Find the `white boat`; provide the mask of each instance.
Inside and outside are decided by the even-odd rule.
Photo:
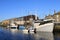
[[[7,28],[16,29],[17,29],[17,25],[12,21],[7,27]]]
[[[13,29],[17,29],[17,25],[11,25],[10,28]]]
[[[20,31],[24,32],[22,33],[34,33],[34,30],[30,30],[30,32],[27,31],[29,30],[25,29]]]
[[[53,32],[54,24],[53,20],[45,20],[41,21],[38,21],[34,22],[34,28],[36,28],[36,31],[47,32]]]
[[[27,29],[23,26],[21,26],[20,25],[19,30],[24,33],[29,33],[27,32],[32,33],[34,33],[34,29],[33,31],[31,27]]]

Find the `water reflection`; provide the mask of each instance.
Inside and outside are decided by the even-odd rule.
[[[0,26],[0,40],[60,40],[60,33],[55,32],[55,33],[43,32],[31,33],[25,32],[27,33],[23,32],[22,31],[22,30],[15,29],[11,29],[1,28]]]
[[[60,32],[55,32],[54,35],[54,39],[56,40],[60,40]]]
[[[39,32],[36,34],[34,34],[35,40],[54,40],[54,38],[53,33],[43,32]]]
[[[28,33],[26,34],[24,33],[19,30],[15,30],[7,29],[0,29],[0,40],[54,40],[54,38],[53,33],[41,32],[37,32],[36,34],[34,33]]]
[[[23,32],[22,33],[22,29],[21,31],[19,30],[13,30],[15,31],[11,30],[9,30],[13,32],[11,33],[15,33],[16,36],[16,34],[22,36],[20,35],[21,33],[24,39],[25,40],[54,40],[54,38],[53,33],[47,32],[38,32],[35,34],[36,33],[31,33],[25,32],[27,33]]]

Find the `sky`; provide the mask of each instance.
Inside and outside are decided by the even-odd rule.
[[[42,19],[43,18],[47,15],[51,14],[52,16],[54,14],[54,10],[56,10],[56,12],[60,11],[60,0],[0,0],[0,21],[12,18],[26,16],[27,15],[34,14],[35,16],[35,14],[40,18]]]

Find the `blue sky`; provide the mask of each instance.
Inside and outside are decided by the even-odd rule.
[[[54,14],[54,10],[55,8],[56,12],[60,11],[60,0],[0,0],[0,21],[3,20],[17,17],[25,16],[31,14],[37,14],[39,18],[44,18],[44,16],[50,14]]]

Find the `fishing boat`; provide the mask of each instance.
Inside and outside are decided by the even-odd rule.
[[[34,24],[34,28],[37,30],[35,31],[47,32],[53,32],[54,24],[53,20],[51,19],[46,19],[48,20],[39,21],[35,21]]]

